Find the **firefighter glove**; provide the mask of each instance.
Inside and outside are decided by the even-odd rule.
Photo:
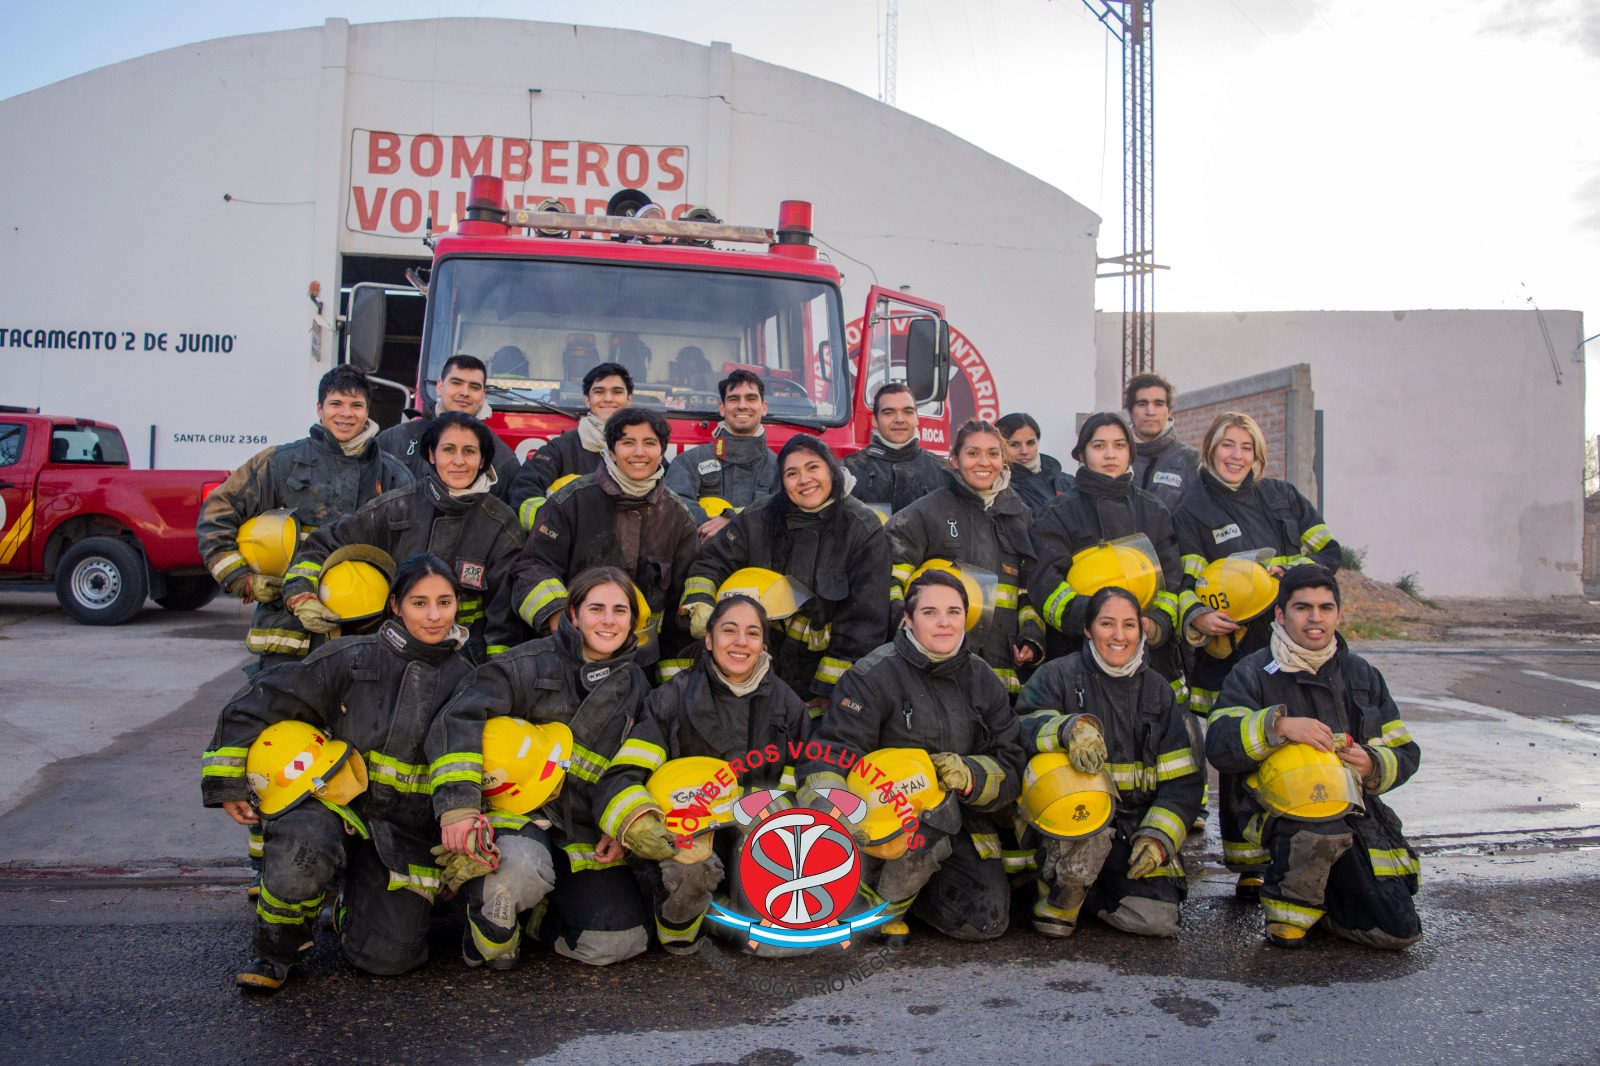
[[[290,609],[303,626],[312,633],[326,634],[338,628],[342,620],[338,614],[330,609],[313,593],[302,593],[289,604]]]
[[[713,611],[713,605],[706,603],[696,603],[689,606],[686,611],[690,633],[694,639],[704,638],[710,617]]]
[[[1137,880],[1148,877],[1165,863],[1165,854],[1160,844],[1154,837],[1146,835],[1137,837],[1133,842],[1127,876],[1129,880]]]
[[[1073,723],[1068,735],[1062,738],[1071,766],[1080,773],[1097,774],[1103,769],[1107,756],[1107,751],[1103,735],[1094,723],[1080,716]]]
[[[962,757],[953,753],[944,752],[931,755],[931,760],[935,767],[939,784],[943,788],[963,795],[969,792],[973,785],[972,773]]]
[[[627,826],[622,835],[622,842],[627,849],[647,860],[660,861],[674,858],[675,838],[667,829],[659,812],[650,810],[637,817]]]
[[[284,578],[272,575],[250,573],[247,578],[247,598],[259,603],[270,604],[278,601],[281,597]]]

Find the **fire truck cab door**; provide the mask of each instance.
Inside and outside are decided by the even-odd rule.
[[[877,389],[890,380],[904,381],[911,388],[922,418],[941,423],[945,420],[944,403],[948,389],[950,365],[949,328],[941,305],[898,291],[874,286],[869,291],[863,322],[861,357],[864,381],[863,399],[868,408]]]

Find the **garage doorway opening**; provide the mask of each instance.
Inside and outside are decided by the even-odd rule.
[[[385,337],[378,370],[371,375],[374,386],[371,399],[371,415],[384,429],[410,418],[422,403],[417,395],[421,346],[426,299],[408,278],[408,273],[425,284],[432,260],[422,259],[349,255],[342,257],[339,317],[339,360],[344,361],[346,324],[352,288],[361,282],[385,286]]]

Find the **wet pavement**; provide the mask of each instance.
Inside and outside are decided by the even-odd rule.
[[[242,830],[197,803],[197,760],[220,704],[239,685],[244,612],[224,602],[187,616],[150,609],[129,626],[96,630],[69,624],[45,597],[7,595],[0,604],[0,1063],[242,1060],[250,1062],[609,1062],[791,1064],[894,1059],[910,1062],[1149,1062],[1162,1055],[1198,1062],[1600,1062],[1595,961],[1600,952],[1600,649],[1574,642],[1367,646],[1424,751],[1420,775],[1390,797],[1424,859],[1422,943],[1396,956],[1317,936],[1299,953],[1263,946],[1259,910],[1231,899],[1231,878],[1216,866],[1215,827],[1190,845],[1195,868],[1181,936],[1173,942],[1128,937],[1090,920],[1071,941],[1044,940],[1018,920],[1000,942],[956,943],[917,925],[904,952],[876,953],[862,945],[831,957],[776,961],[668,957],[660,952],[598,971],[535,950],[515,973],[468,972],[458,961],[459,917],[445,912],[433,934],[434,961],[403,979],[368,978],[345,966],[328,931],[283,992],[265,999],[236,993],[230,977],[247,958],[250,906],[243,893]]]

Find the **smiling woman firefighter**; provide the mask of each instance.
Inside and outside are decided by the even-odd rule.
[[[818,709],[850,666],[882,642],[889,623],[889,547],[879,517],[849,493],[853,483],[824,441],[798,433],[779,451],[778,464],[782,489],[735,516],[706,546],[689,571],[680,608],[694,637],[703,636],[717,595],[733,576],[751,569],[773,572],[768,581],[782,578],[788,594],[779,608],[776,597],[765,604],[769,614],[782,628],[772,636],[770,649],[778,675]],[[757,592],[764,600],[773,594],[770,589]]]
[[[1051,660],[1032,678],[1019,699],[1024,748],[1030,756],[1019,807],[1040,843],[1036,856],[1038,878],[1032,925],[1042,935],[1064,937],[1074,933],[1083,907],[1123,932],[1154,936],[1175,936],[1188,881],[1178,853],[1200,804],[1203,784],[1202,763],[1168,683],[1147,664],[1139,602],[1131,592],[1113,585],[1086,598],[1085,648],[1067,658]]]
[[[254,934],[255,961],[236,978],[243,988],[271,991],[281,987],[293,966],[313,944],[314,924],[331,889],[340,893],[335,925],[350,963],[372,974],[397,975],[421,966],[428,958],[427,935],[440,873],[429,850],[438,835],[428,798],[429,737],[448,699],[471,668],[459,651],[467,634],[455,621],[458,590],[449,566],[433,555],[417,555],[397,568],[387,600],[388,616],[373,634],[335,639],[301,661],[261,671],[221,712],[215,735],[203,758],[202,785],[205,806],[222,807],[240,825],[264,824],[264,852]]]
[[[1019,792],[1023,762],[1018,723],[1004,687],[991,668],[968,651],[965,640],[969,595],[961,580],[946,570],[929,570],[911,582],[905,597],[905,622],[892,643],[873,651],[842,677],[813,739],[823,747],[855,756],[848,777],[840,776],[845,762],[809,761],[801,767],[803,800],[825,810],[839,806],[830,796],[841,790],[865,800],[870,811],[857,827],[863,852],[860,896],[867,906],[886,904],[894,919],[882,927],[887,938],[904,938],[909,931],[902,917],[909,910],[947,935],[972,941],[1000,937],[1008,926],[1010,889],[992,816],[1009,811]]]
[[[340,626],[343,619],[321,597],[330,558],[357,545],[366,545],[398,558],[426,550],[445,559],[462,591],[456,620],[470,632],[467,650],[477,661],[483,659],[486,645],[502,647],[512,642],[517,629],[509,607],[511,567],[523,547],[522,531],[512,510],[492,493],[498,476],[492,464],[495,437],[481,422],[456,410],[434,418],[421,434],[420,447],[432,466],[420,483],[381,495],[358,510],[315,531],[297,550],[284,582],[284,600],[308,630],[321,633]],[[488,610],[498,596],[501,610]]]
[[[1043,623],[1027,597],[1026,582],[1034,561],[1029,508],[1009,485],[1011,475],[1001,434],[987,422],[969,419],[956,432],[950,470],[946,470],[945,485],[894,514],[888,524],[896,596],[924,566],[952,565],[979,595],[968,616],[971,653],[988,662],[1013,696],[1021,687],[1018,671],[1043,659],[1045,638]]]
[[[657,937],[669,953],[692,954],[714,891],[725,882],[736,903],[739,892],[736,856],[746,833],[735,823],[732,806],[740,796],[770,790],[795,791],[791,753],[810,738],[811,720],[800,697],[776,674],[765,646],[767,615],[757,600],[736,592],[719,600],[707,623],[702,655],[649,696],[644,712],[601,780],[595,803],[602,804],[601,826],[647,864],[641,872],[653,891]]]
[[[1224,412],[1214,420],[1202,441],[1200,482],[1186,494],[1174,517],[1182,557],[1184,593],[1180,613],[1185,639],[1195,647],[1189,706],[1197,715],[1210,716],[1225,678],[1247,655],[1268,647],[1277,580],[1290,567],[1310,562],[1336,572],[1343,553],[1313,504],[1288,481],[1264,477],[1267,458],[1264,438],[1254,420],[1240,412]],[[1258,897],[1267,856],[1263,848],[1246,841],[1232,801],[1238,782],[1225,773],[1219,779],[1218,811],[1225,864],[1237,875],[1236,894],[1251,900]]]
[[[620,844],[597,826],[596,786],[650,692],[646,676],[636,663],[639,633],[646,624],[638,591],[626,574],[613,567],[594,567],[573,577],[554,633],[496,656],[479,668],[447,708],[448,750],[431,764],[434,806],[441,820],[447,883],[467,885],[468,907],[462,950],[467,965],[509,969],[518,960],[523,929],[561,955],[596,966],[619,962],[646,950],[645,912]]]

